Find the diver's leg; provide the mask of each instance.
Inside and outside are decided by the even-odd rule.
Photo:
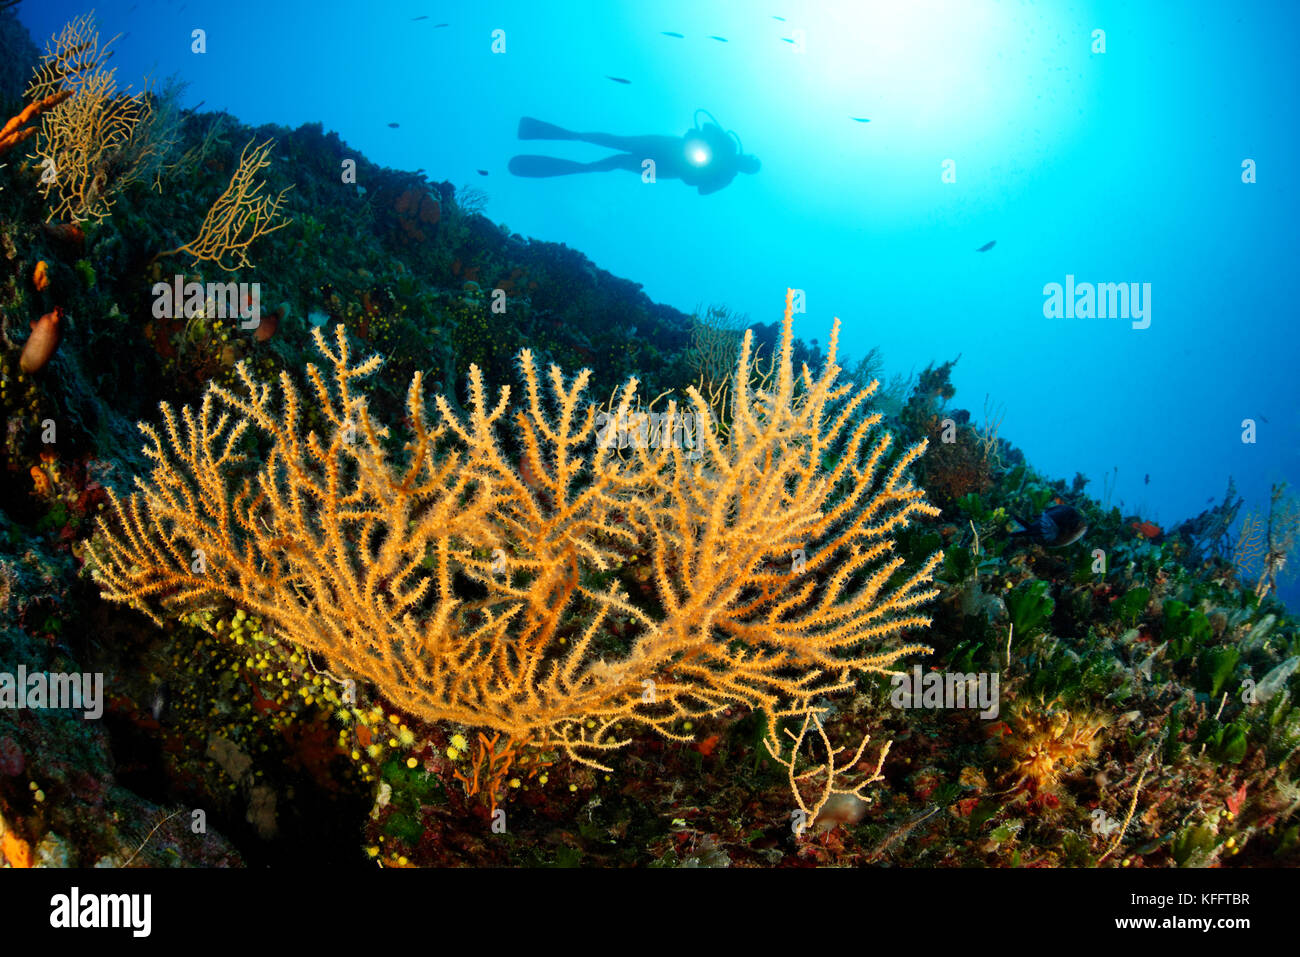
[[[541,121],[531,117],[522,117],[519,122],[517,134],[519,139],[564,140],[578,138],[577,134],[553,124]]]
[[[640,172],[642,167],[642,159],[632,154],[619,154],[595,161],[586,163],[566,159],[533,155],[520,155],[511,158],[508,164],[508,171],[517,176],[532,178],[540,178],[619,169]]]
[[[597,132],[570,133],[570,138],[647,158],[652,158],[664,155],[675,149],[681,151],[681,138],[660,135],[622,136]]]
[[[532,178],[541,178],[574,174],[588,171],[588,164],[566,159],[533,155],[516,155],[509,160],[508,169],[513,175]]]
[[[588,171],[607,171],[617,169],[622,169],[639,173],[642,169],[643,157],[630,153],[612,155],[603,159],[583,164]]]

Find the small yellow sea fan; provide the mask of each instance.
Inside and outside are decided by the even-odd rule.
[[[1055,790],[1063,773],[1095,755],[1100,744],[1099,734],[1105,728],[1105,721],[1098,716],[1053,708],[1054,703],[1036,701],[1016,708],[1008,723],[1011,732],[1003,740],[1004,753],[1012,759],[1011,775],[1015,776],[1014,787],[1027,786],[1032,793],[1043,793]]]

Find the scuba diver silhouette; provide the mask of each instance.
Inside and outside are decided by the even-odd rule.
[[[729,184],[738,172],[757,173],[761,164],[756,157],[743,153],[739,137],[733,132],[724,132],[714,117],[705,110],[697,110],[694,117],[696,126],[680,137],[660,135],[620,136],[610,134],[574,132],[530,117],[521,118],[518,129],[518,139],[575,140],[622,151],[606,158],[588,163],[538,155],[520,155],[511,158],[507,167],[515,176],[536,178],[621,169],[641,174],[646,160],[653,161],[655,178],[680,179],[689,186],[696,186],[701,196],[715,192]],[[711,122],[700,127],[698,116],[703,112]]]

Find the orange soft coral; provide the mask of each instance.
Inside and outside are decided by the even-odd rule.
[[[13,829],[9,828],[5,830],[0,840],[0,853],[7,862],[14,868],[30,868],[33,864],[33,857],[31,845],[17,834]]]
[[[1159,526],[1149,521],[1135,521],[1130,523],[1130,527],[1141,537],[1152,540],[1163,535],[1163,529]]]
[[[19,113],[8,121],[0,131],[0,153],[3,153],[36,133],[37,127],[22,129],[20,128],[45,111],[57,105],[73,95],[73,90],[62,90],[30,104]]]
[[[1004,754],[1012,759],[1011,775],[1015,777],[1013,787],[1024,787],[1036,794],[1055,790],[1063,773],[1095,755],[1100,744],[1099,735],[1106,723],[1095,716],[1053,708],[1050,703],[1032,702],[1016,709],[1009,723],[1009,732],[1003,739]]]

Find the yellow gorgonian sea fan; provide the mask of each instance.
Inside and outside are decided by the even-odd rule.
[[[210,385],[199,410],[162,407],[163,430],[142,424],[154,468],[129,499],[116,497],[91,549],[95,577],[107,598],[142,608],[157,620],[225,601],[260,616],[288,641],[325,659],[330,670],[373,683],[390,703],[416,716],[504,732],[512,742],[561,747],[579,761],[623,744],[626,729],[639,723],[681,740],[680,721],[740,705],[781,717],[814,711],[813,698],[851,685],[855,671],[887,672],[900,657],[930,649],[902,641],[904,632],[930,624],[915,608],[937,594],[930,584],[940,553],[910,571],[893,551],[896,536],[914,517],[938,514],[907,475],[923,444],[891,457],[891,435],[870,436],[882,417],[863,411],[871,391],[836,385],[837,320],[822,373],[794,372],[790,297],[771,389],[751,389],[751,334],[742,343],[733,386],[734,418],[725,440],[706,428],[701,450],[683,449],[664,432],[622,456],[597,439],[596,406],[582,400],[590,370],[568,382],[554,365],[544,378],[528,349],[518,356],[526,390],[512,421],[522,460],[516,467],[498,441],[512,410],[508,386],[491,402],[477,367],[470,367],[468,413],[462,416],[440,395],[428,411],[418,373],[409,386],[406,418],[411,437],[400,453],[370,412],[357,384],[379,366],[377,356],[354,363],[341,325],[332,348],[318,329],[313,333],[333,372],[307,367],[319,433],[305,428],[304,400],[284,373],[277,391],[237,365],[238,389]],[[630,557],[637,555],[653,570],[634,600],[623,587]],[[634,407],[637,382],[622,387],[620,413]],[[255,462],[244,458],[252,434],[268,452]],[[689,405],[707,417],[708,402],[690,388]]]

